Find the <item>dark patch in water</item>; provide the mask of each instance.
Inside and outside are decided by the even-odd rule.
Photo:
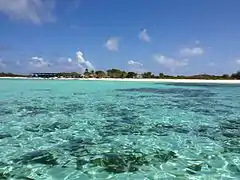
[[[184,134],[188,134],[191,130],[185,125],[179,124],[174,125],[170,124],[166,124],[162,123],[155,124],[150,127],[146,130],[143,129],[144,124],[140,122],[140,123],[127,124],[125,123],[120,123],[116,121],[115,122],[109,123],[108,123],[100,128],[99,130],[99,134],[104,137],[108,136],[125,135],[147,135],[154,134],[158,136],[167,136],[172,132],[180,133]]]
[[[159,123],[154,125],[146,131],[149,133],[153,133],[160,136],[167,136],[172,132],[174,132],[186,134],[190,132],[191,131],[187,128],[188,127],[181,124],[176,124],[176,125],[164,123]]]
[[[202,168],[202,164],[191,164],[193,165],[189,165],[187,168],[186,172],[192,175],[196,174],[200,171],[201,171]]]
[[[236,120],[230,120],[220,121],[220,123],[219,123],[221,135],[222,135],[224,139],[223,138],[222,142],[224,148],[224,152],[226,153],[227,152],[236,153],[240,153],[240,120],[238,119],[234,119]]]
[[[229,152],[234,153],[240,153],[240,138],[234,138],[230,139],[232,138],[227,138],[227,139],[222,141],[223,147],[224,147],[224,151],[225,153]]]
[[[178,127],[174,128],[174,131],[178,133],[188,134],[190,131],[189,129],[182,127]]]
[[[40,132],[40,127],[39,129],[40,125],[40,124],[36,125],[28,126],[24,129],[27,131],[32,132]]]
[[[133,153],[127,153],[127,152],[122,154],[120,153],[106,153],[96,158],[91,158],[89,163],[93,166],[98,166],[102,167],[105,171],[112,173],[116,173],[133,172],[138,171],[141,166],[145,165],[149,165],[151,162],[154,166],[160,163],[165,163],[169,161],[170,160],[177,158],[177,156],[175,152],[163,150],[160,150],[153,153],[153,154]],[[81,165],[82,166],[85,162],[81,160],[80,166]]]
[[[12,135],[7,133],[1,133],[0,135],[0,139],[8,138],[12,137]]]
[[[227,120],[220,123],[220,128],[223,136],[230,138],[240,137],[240,120]]]
[[[227,120],[220,123],[221,130],[222,129],[239,129],[240,131],[240,119],[238,120]]]
[[[74,92],[73,95],[79,96],[84,95],[87,93],[79,92]]]
[[[237,165],[233,164],[228,164],[227,167],[227,169],[236,174],[240,175],[240,169]]]
[[[138,170],[138,167],[136,166],[140,166],[144,164],[147,164],[147,162],[142,155],[138,157],[133,155],[124,155],[112,154],[108,153],[110,154],[105,154],[100,158],[94,159],[90,162],[96,166],[100,166],[103,167],[104,170],[111,173],[117,173],[130,172],[134,172]]]
[[[83,156],[85,153],[85,155],[88,154],[88,148],[94,146],[92,145],[96,145],[96,143],[95,143],[90,139],[74,138],[72,139],[70,139],[68,143],[63,145],[62,148],[65,150],[70,152],[70,154],[76,157]]]
[[[215,126],[200,125],[200,126],[195,129],[194,128],[194,132],[197,136],[202,137],[204,137],[210,139],[214,141],[219,141],[219,137],[221,137],[221,135],[222,135],[220,130],[218,126],[214,127]]]
[[[240,137],[240,131],[239,130],[235,130],[231,129],[232,130],[223,130],[222,133],[223,136],[230,138]]]
[[[164,101],[164,103],[158,102],[162,105],[167,109],[172,109],[177,108],[181,110],[187,111],[191,111],[196,113],[201,114],[208,116],[214,116],[216,113],[225,115],[228,114],[232,114],[232,109],[230,108],[222,108],[222,106],[219,106],[219,108],[203,108],[206,107],[216,107],[218,103],[215,97],[215,93],[212,92],[208,90],[202,89],[197,89],[175,88],[164,88],[160,89],[156,88],[140,88],[138,89],[119,89],[116,91],[138,92],[144,92],[157,94],[160,96],[156,98],[159,99],[165,99],[165,95],[172,98],[170,98]],[[152,108],[152,104],[150,104],[144,109],[148,108]],[[135,105],[138,106],[142,106],[140,105]]]
[[[51,89],[31,89],[31,91],[33,91],[36,92],[34,91],[39,92],[51,92],[53,90]]]
[[[45,132],[43,133],[53,132],[60,129],[60,130],[67,129],[72,125],[64,123],[59,122],[55,122],[51,124],[40,124],[29,126],[26,127],[25,130],[31,132]]]
[[[60,97],[50,97],[53,98],[65,100],[69,100],[69,96],[62,96]]]
[[[52,124],[46,125],[42,127],[42,130],[45,132],[54,132],[54,131],[59,129],[64,130],[62,129],[67,129],[72,125],[69,124],[57,122],[55,122]]]
[[[82,170],[82,168],[84,165],[90,163],[86,160],[82,159],[77,159],[76,163],[77,167],[78,170]]]
[[[145,132],[141,129],[141,125],[136,125],[132,124],[132,125],[127,124],[119,123],[117,121],[114,123],[109,123],[100,127],[99,132],[99,134],[103,137],[111,136],[124,135],[141,135]]]
[[[10,174],[9,173],[1,172],[0,173],[0,180],[9,180],[10,176]]]
[[[166,85],[170,86],[185,87],[208,87],[206,88],[211,87],[224,87],[224,88],[228,87],[230,88],[235,87],[239,87],[239,85],[235,84],[224,84],[208,83],[164,83],[165,86]],[[163,83],[156,83],[154,84],[158,84],[162,85]]]
[[[104,137],[107,136],[113,136],[121,134],[122,135],[138,134],[142,134],[142,128],[143,122],[140,121],[140,119],[138,111],[133,110],[133,107],[129,105],[129,108],[125,107],[120,107],[115,104],[99,104],[96,108],[99,113],[106,119],[102,126],[96,128],[99,130],[99,134]]]
[[[142,98],[148,98],[149,99],[150,98],[155,99],[155,98],[159,99],[162,97],[158,95],[140,95],[138,96],[134,96],[132,97],[137,99]]]
[[[215,93],[213,93],[207,90],[201,89],[196,89],[178,88],[132,88],[128,89],[116,89],[116,91],[133,92],[151,93],[160,94],[167,94],[182,97],[210,97],[215,95]]]
[[[137,122],[137,121],[139,117],[138,113],[134,110],[130,108],[125,107],[123,108],[118,106],[114,104],[100,104],[97,108],[96,106],[97,111],[101,113],[106,119],[116,118],[116,117],[118,118],[118,122],[126,123],[131,124]]]
[[[13,113],[14,112],[10,109],[4,108],[0,108],[0,116],[12,115]]]
[[[170,106],[165,106],[163,107],[171,109],[176,108],[186,111],[190,111],[195,113],[204,115],[209,116],[215,116],[216,114],[223,115],[223,116],[230,115],[233,113],[232,108],[228,108],[223,106],[220,106],[217,101],[213,98],[209,97],[208,98],[204,97],[195,97],[197,98],[193,98],[185,100],[184,100],[181,98],[173,98],[168,101],[172,102],[168,104]],[[211,108],[206,108],[206,107],[210,107]]]
[[[173,130],[174,127],[171,125],[165,124],[167,125],[163,124],[157,124],[153,126],[146,131],[149,133],[153,133],[160,136],[168,136],[170,131]]]
[[[24,155],[19,159],[15,159],[14,162],[16,163],[29,164],[27,163],[35,164],[39,164],[52,165],[50,166],[56,165],[58,164],[57,159],[52,155],[54,154],[52,154],[46,150],[38,150],[40,151],[35,151],[28,153]]]
[[[4,167],[9,165],[8,164],[4,162],[1,162],[0,160],[0,167]]]
[[[175,152],[171,151],[162,150],[158,150],[153,157],[157,159],[159,161],[157,162],[165,163],[169,161],[170,160],[174,159],[178,157]]]

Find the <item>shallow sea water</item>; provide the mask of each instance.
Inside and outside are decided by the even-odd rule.
[[[235,85],[160,83],[137,82],[72,81],[48,80],[0,80],[0,180],[14,179],[31,180],[80,180],[97,179],[128,180],[187,179],[240,179],[240,85]]]

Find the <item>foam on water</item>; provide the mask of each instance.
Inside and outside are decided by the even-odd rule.
[[[0,80],[0,179],[74,180],[79,179],[201,179],[240,179],[240,87],[236,85],[183,84],[175,83],[114,82],[88,81],[55,81],[23,80]]]

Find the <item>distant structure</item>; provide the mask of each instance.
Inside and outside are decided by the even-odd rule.
[[[57,76],[57,73],[35,73],[31,74],[31,77],[35,77],[44,78],[52,78]]]
[[[137,78],[143,78],[142,74],[138,73],[136,77]]]

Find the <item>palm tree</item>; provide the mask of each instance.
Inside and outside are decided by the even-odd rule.
[[[86,67],[84,74],[85,77],[88,77],[90,74],[88,69]]]
[[[106,75],[107,74],[103,71],[99,70],[95,72],[97,78],[104,78]]]

